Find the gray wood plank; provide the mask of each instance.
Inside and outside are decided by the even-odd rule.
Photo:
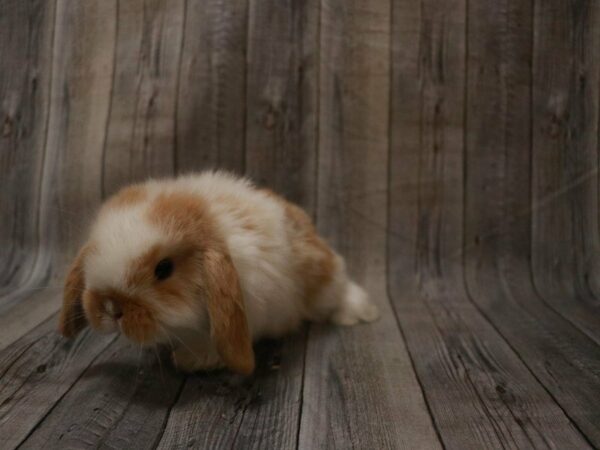
[[[115,63],[109,120],[106,132],[106,140],[102,157],[103,195],[110,195],[124,185],[149,178],[173,175],[174,169],[175,110],[176,106],[179,64],[181,53],[184,13],[184,1],[146,0],[138,1],[119,2]]]
[[[257,183],[268,186],[288,199],[312,211],[315,204],[315,186],[317,150],[317,115],[319,3],[315,0],[299,2],[288,0],[272,0],[268,1],[250,1],[248,48],[246,151],[246,171]]]
[[[53,407],[79,378],[81,374],[107,346],[115,338],[92,336],[87,330],[74,340],[66,341],[55,332],[57,316],[51,316],[48,320],[0,353],[0,443],[2,448],[11,449],[20,444],[51,411]]]
[[[58,310],[62,302],[62,283],[59,285],[45,285],[37,287],[32,287],[25,285],[18,290],[18,298],[14,303],[0,312],[0,350],[2,350],[26,334]]]
[[[535,285],[546,301],[600,344],[600,285],[597,280],[600,267],[600,244],[598,229],[598,110],[600,63],[597,56],[600,51],[600,5],[595,2],[570,4],[557,1],[536,3],[533,66],[533,137],[533,175],[532,186],[533,244],[532,264]]]
[[[387,296],[385,277],[388,129],[390,11],[391,3],[387,1],[328,1],[321,2],[321,15],[318,228],[347,260],[350,272],[368,291],[380,308],[382,316],[378,322],[347,328],[324,326],[311,326],[306,357],[305,380],[299,442],[299,448],[438,448],[440,444],[436,435]]]
[[[252,449],[261,449],[268,448],[289,449],[296,448],[296,444],[302,403],[301,397],[304,371],[304,355],[306,343],[306,330],[304,329],[296,334],[276,342],[268,342],[258,346],[264,353],[258,357],[263,359],[262,367],[250,387],[254,395],[244,402],[241,420],[233,444],[235,448]]]
[[[82,375],[80,379],[53,409],[51,413],[34,431],[20,448],[27,449],[52,448],[60,449],[109,448],[152,448],[161,436],[164,421],[182,386],[184,377],[159,359],[159,351],[144,351],[121,337],[106,349]]]
[[[102,169],[101,160],[109,111],[109,104],[113,70],[116,29],[116,0],[92,4],[59,0],[57,4],[56,33],[53,47],[52,96],[44,170],[41,179],[42,201],[41,239],[44,244],[45,253],[38,264],[48,263],[44,257],[61,270],[70,260],[80,245],[87,231],[86,226],[90,222],[101,200],[100,186]]]
[[[245,64],[247,33],[247,0],[187,0],[177,104],[176,167],[179,172],[197,171],[209,168],[222,168],[240,173],[244,170],[245,124],[246,72]]]
[[[0,74],[0,178],[3,182],[0,197],[0,268],[0,307],[14,302],[16,288],[29,289],[39,281],[31,276],[38,248],[39,182],[43,163],[49,105],[51,53],[54,29],[55,1],[27,2],[13,0],[0,2],[0,52],[2,63]]]
[[[465,241],[466,245],[466,280],[473,302],[506,340],[562,410],[561,414],[550,414],[544,418],[544,426],[564,438],[573,430],[564,420],[564,415],[584,434],[593,446],[598,446],[598,409],[589,399],[600,396],[600,351],[598,346],[574,326],[547,306],[539,297],[532,282],[531,270],[528,263],[531,243],[530,195],[531,175],[531,135],[538,129],[530,114],[537,114],[535,102],[530,110],[531,88],[531,71],[526,62],[531,60],[532,18],[533,12],[529,4],[505,4],[498,7],[509,12],[510,21],[500,19],[500,12],[494,14],[487,8],[475,9],[468,23],[481,23],[481,31],[470,40],[468,125]],[[556,409],[544,406],[540,409],[544,415]],[[538,417],[535,412],[527,412],[527,418]],[[534,249],[541,244],[533,242]]]

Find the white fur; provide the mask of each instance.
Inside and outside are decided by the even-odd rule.
[[[86,282],[90,288],[109,287],[127,290],[123,278],[130,263],[154,245],[166,239],[159,230],[148,223],[144,216],[153,198],[160,193],[183,191],[197,194],[205,200],[221,234],[224,238],[240,279],[251,336],[255,339],[265,336],[276,337],[293,330],[305,319],[316,320],[330,319],[338,324],[351,325],[361,320],[370,321],[377,318],[377,308],[369,302],[366,293],[348,278],[342,258],[336,255],[334,276],[332,281],[321,291],[313,309],[308,311],[302,297],[302,281],[294,269],[294,255],[289,240],[284,208],[280,203],[265,193],[255,189],[249,181],[220,172],[210,172],[201,174],[185,176],[174,180],[150,181],[144,185],[150,195],[144,202],[133,207],[101,212],[90,238],[97,244],[97,250],[85,262]],[[243,227],[243,221],[231,206],[231,202],[224,202],[222,198],[232,198],[251,208],[259,230],[251,231]],[[166,311],[170,325],[191,327],[190,311]]]
[[[144,218],[147,203],[134,207],[115,210],[100,215],[92,230],[90,238],[96,245],[96,250],[85,261],[86,284],[90,287],[101,289],[109,287],[126,291],[125,276],[132,260],[138,257],[148,250],[151,246],[162,241],[164,237],[159,230],[149,224]]]

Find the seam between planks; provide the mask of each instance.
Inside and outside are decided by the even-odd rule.
[[[310,323],[305,327],[304,338],[304,346],[302,358],[302,373],[300,390],[299,401],[299,405],[297,425],[296,436],[296,449],[300,449],[300,433],[303,414],[304,402],[304,391],[306,375],[306,357],[307,353],[310,328]]]
[[[160,444],[164,435],[164,433],[168,424],[171,413],[176,404],[178,403],[182,393],[188,380],[189,376],[186,375],[181,382],[177,392],[172,402],[169,406],[167,412],[164,417],[160,430],[156,437],[155,441],[152,447],[153,450],[156,450]]]
[[[244,103],[242,125],[243,139],[242,137],[243,148],[242,150],[243,154],[241,159],[242,163],[241,171],[244,176],[246,176],[247,168],[247,151],[248,105],[247,98],[248,100],[248,84],[249,50],[250,22],[250,16],[251,0],[246,0],[245,17],[246,26],[244,44],[244,73],[243,88],[244,90],[243,95]],[[219,157],[220,155],[220,149],[219,151]]]
[[[318,17],[317,34],[315,39],[316,51],[315,65],[316,69],[315,122],[315,136],[312,143],[314,151],[313,186],[312,198],[313,210],[311,215],[315,226],[318,230],[319,192],[319,179],[320,173],[319,169],[320,155],[320,107],[321,75],[321,40],[322,18],[322,0],[319,0],[316,6],[318,9],[317,13]],[[304,346],[302,358],[302,373],[299,400],[299,405],[296,436],[296,449],[300,449],[300,439],[304,409],[304,395],[306,375],[306,360],[310,338],[311,324],[309,321],[305,326],[304,337]]]
[[[40,169],[40,175],[37,187],[37,211],[35,228],[37,240],[36,245],[36,255],[32,264],[29,281],[34,272],[40,257],[41,245],[41,214],[42,192],[44,188],[44,170],[46,163],[50,118],[52,110],[52,90],[54,75],[56,40],[56,34],[58,16],[57,12],[58,6],[58,0],[54,0],[52,24],[52,34],[51,36],[52,42],[50,68],[50,73],[48,79],[48,103],[45,121],[44,140],[42,149],[43,153]]]
[[[320,133],[321,129],[320,122],[320,110],[321,104],[320,100],[321,96],[321,53],[322,47],[321,42],[322,20],[322,4],[323,0],[318,1],[318,21],[316,41],[316,58],[315,60],[316,72],[315,119],[315,136],[313,142],[315,155],[314,166],[313,216],[315,226],[317,226],[319,206],[319,179],[320,173],[319,169],[320,155]]]
[[[30,343],[21,351],[16,355],[12,361],[3,371],[0,375],[0,379],[2,379],[6,374],[27,351],[34,345],[43,338],[45,337],[45,335],[41,335]]]
[[[115,84],[115,79],[117,62],[117,54],[119,30],[119,18],[120,0],[116,0],[115,5],[115,32],[113,52],[113,63],[110,89],[109,94],[110,95],[104,131],[104,141],[102,146],[100,182],[100,191],[101,199],[105,200],[106,196],[105,176],[108,134],[113,104],[113,96]]]
[[[392,299],[388,274],[389,274],[389,245],[386,244],[386,291],[388,299],[391,304],[393,314],[402,339],[405,345],[411,366],[413,372],[417,381],[428,413],[431,421],[432,426],[435,431],[436,435],[441,447],[445,450],[447,448],[443,440],[436,420],[426,394],[426,391],[418,374],[411,351],[410,347],[407,343],[406,335],[401,325],[396,308]],[[389,204],[388,206],[388,212],[389,210]]]
[[[180,87],[181,82],[183,55],[185,42],[187,23],[187,16],[188,0],[184,0],[183,5],[183,17],[181,33],[181,39],[179,51],[179,58],[177,66],[177,79],[175,89],[174,112],[173,134],[172,151],[172,159],[174,176],[179,174],[178,154],[179,146],[178,134],[179,126],[178,127],[179,115],[178,111],[179,109]]]
[[[245,17],[245,22],[246,26],[244,44],[244,82],[243,80],[244,91],[243,95],[244,101],[243,130],[243,148],[242,150],[243,154],[242,161],[243,165],[241,169],[244,176],[247,176],[247,162],[248,154],[247,150],[248,146],[247,138],[248,102],[248,71],[249,63],[250,19],[252,4],[252,0],[246,0]],[[232,439],[231,448],[235,448],[235,444],[239,435],[241,429],[243,425],[244,419],[248,406],[248,402],[244,402],[241,412],[239,422]],[[220,159],[221,152],[219,147],[218,159]],[[236,417],[238,413],[238,411],[236,407]]]

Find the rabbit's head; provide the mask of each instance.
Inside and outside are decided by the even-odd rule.
[[[87,323],[94,329],[105,332],[119,331],[133,341],[142,344],[168,343],[178,330],[207,330],[225,364],[234,371],[247,374],[254,370],[254,358],[239,278],[224,240],[220,234],[207,206],[201,197],[182,191],[161,192],[150,185],[128,187],[107,201],[99,213],[88,240],[76,257],[66,278],[63,306],[60,318],[60,332],[67,337],[75,336]]]

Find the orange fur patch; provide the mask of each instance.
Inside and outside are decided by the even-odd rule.
[[[154,199],[148,213],[148,217],[152,223],[158,226],[170,236],[176,239],[187,239],[193,242],[197,246],[204,248],[214,244],[218,240],[212,218],[210,217],[207,206],[201,197],[183,192],[176,192],[168,194],[161,194]]]
[[[304,281],[305,301],[309,307],[315,301],[315,297],[322,288],[332,280],[335,272],[335,254],[323,239],[319,236],[311,219],[303,209],[267,189],[261,189],[262,192],[278,202],[284,207],[287,221],[288,221],[293,252],[297,260],[297,269]]]
[[[204,257],[207,305],[211,321],[211,333],[219,353],[228,367],[239,373],[248,374],[253,372],[255,363],[253,350],[246,319],[243,299],[238,277],[230,257],[217,251],[209,250]]]
[[[144,187],[140,185],[132,185],[122,189],[111,197],[105,202],[105,208],[120,208],[134,205],[143,202],[147,197],[147,193]]]
[[[84,260],[91,252],[95,251],[95,246],[92,244],[86,244],[80,250],[74,260],[68,272],[65,282],[63,298],[63,303],[59,320],[59,332],[66,337],[73,337],[86,326],[86,320],[83,313],[81,301],[85,286],[85,277],[83,268]]]

